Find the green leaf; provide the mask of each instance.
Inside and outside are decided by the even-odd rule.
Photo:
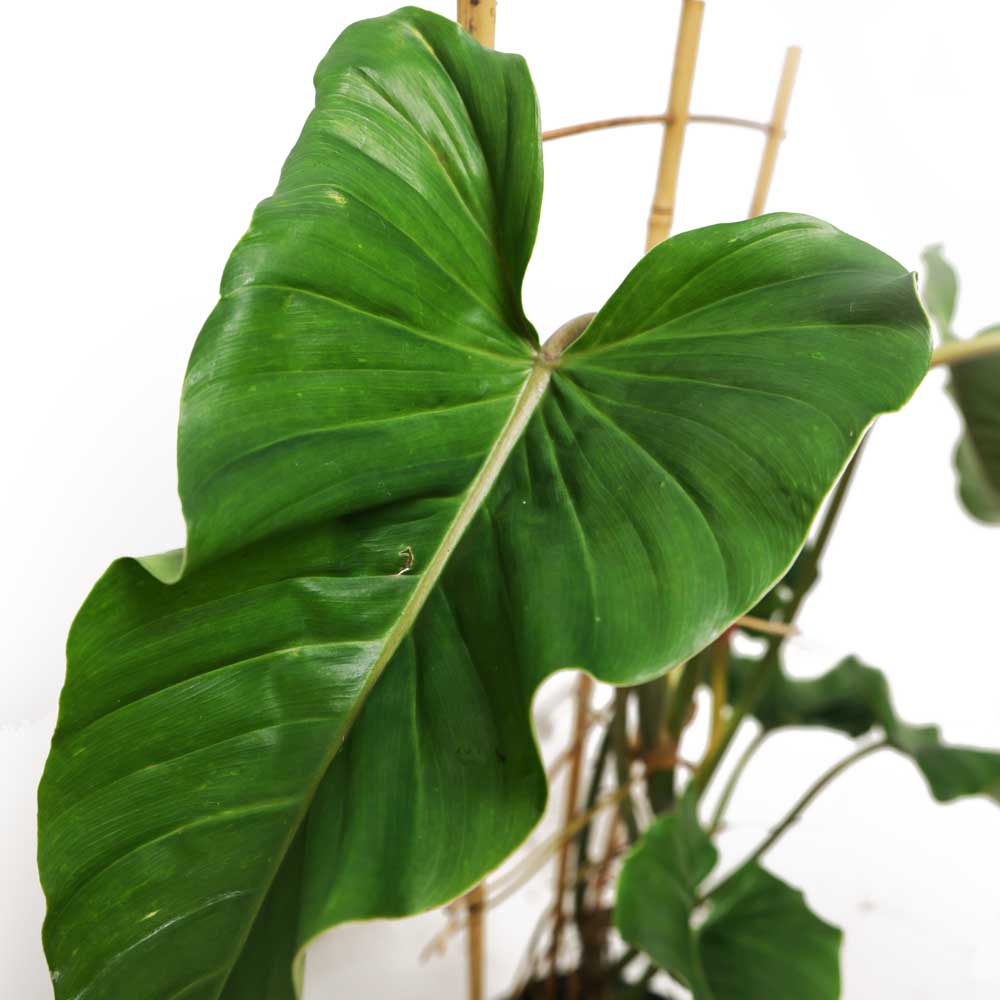
[[[625,941],[645,951],[655,962],[689,987],[695,1000],[836,1000],[840,995],[839,954],[842,933],[810,911],[801,894],[755,863],[743,867],[703,904],[699,904],[700,889],[717,862],[717,851],[697,821],[691,796],[684,797],[677,811],[657,818],[627,857],[619,878],[615,912],[615,923]]]
[[[975,518],[987,524],[1000,524],[1000,353],[981,356],[950,366],[950,390],[965,423],[965,432],[956,449],[955,464],[959,482],[959,496],[967,511]],[[1000,332],[1000,325],[983,330],[978,336],[997,336]]]
[[[312,937],[341,921],[415,913],[456,896],[502,860],[538,821],[547,791],[529,719],[532,694],[552,671],[579,666],[612,683],[636,683],[687,657],[757,601],[795,556],[817,507],[873,417],[903,405],[927,369],[929,333],[909,275],[889,257],[813,218],[780,215],[678,235],[646,256],[576,342],[540,350],[519,298],[537,222],[542,178],[538,110],[522,60],[482,49],[450,22],[412,8],[348,28],[317,70],[317,102],[270,198],[261,203],[225,271],[221,298],[197,340],[184,386],[177,467],[189,541],[184,552],[114,562],[87,599],[71,630],[59,721],[39,795],[39,863],[49,910],[43,937],[59,999],[285,1000],[295,994],[289,967]]]
[[[956,339],[952,326],[956,308],[958,292],[958,278],[954,269],[944,256],[940,243],[926,248],[922,255],[925,267],[925,273],[921,297],[942,342]]]
[[[1000,752],[949,745],[941,741],[937,726],[913,726],[902,722],[895,713],[886,679],[883,673],[850,656],[835,667],[818,677],[810,679],[791,679],[779,668],[772,668],[771,679],[752,711],[766,731],[790,726],[823,727],[858,736],[877,728],[882,728],[892,747],[913,760],[924,776],[935,799],[943,802],[966,796],[986,795],[1000,802]],[[732,697],[737,698],[757,664],[753,661],[735,658],[732,662]]]
[[[956,449],[954,458],[960,499],[970,515],[986,524],[1000,524],[1000,355],[990,354],[951,365],[949,389],[963,419],[965,431]],[[942,341],[953,341],[957,339],[952,328],[958,293],[958,277],[952,265],[944,258],[939,244],[926,248],[923,255],[926,271],[922,298]],[[1000,331],[999,325],[982,330],[977,336],[996,336]]]

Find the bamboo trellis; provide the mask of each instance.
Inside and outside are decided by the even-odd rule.
[[[749,212],[750,218],[762,214],[770,189],[801,54],[799,47],[787,48],[770,120],[763,122],[718,115],[690,114],[690,103],[704,11],[704,0],[683,0],[665,114],[623,116],[578,124],[543,132],[542,139],[546,141],[615,127],[657,123],[664,127],[656,185],[647,225],[647,251],[666,239],[672,229],[680,165],[687,126],[691,123],[716,124],[760,130],[766,137]],[[464,898],[468,951],[469,1000],[484,1000],[484,912],[491,899],[485,881],[472,889]],[[592,681],[582,674],[576,690],[576,718],[566,797],[566,828],[576,826],[582,754],[591,711]],[[457,21],[482,45],[493,48],[496,23],[496,0],[458,0]],[[548,995],[556,997],[556,966],[563,923],[562,903],[567,877],[567,838],[559,841],[552,938],[549,950],[550,973]],[[743,624],[753,627],[757,622],[743,620]]]

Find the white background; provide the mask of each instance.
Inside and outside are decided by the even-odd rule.
[[[174,466],[175,412],[188,351],[214,300],[221,267],[258,201],[268,193],[309,109],[313,68],[346,23],[391,9],[375,0],[142,4],[98,0],[10,5],[0,31],[3,323],[2,393],[4,545],[0,695],[0,994],[29,1000],[51,996],[39,941],[43,904],[34,863],[34,792],[54,720],[67,626],[90,586],[112,557],[174,548],[183,540]],[[785,45],[803,45],[803,61],[769,207],[818,214],[918,269],[921,246],[942,239],[964,278],[958,329],[968,333],[1000,318],[996,273],[1000,191],[997,181],[998,5],[978,0],[708,0],[692,111],[767,118]],[[958,423],[934,373],[904,412],[879,422],[828,559],[822,591],[804,609],[792,667],[814,672],[852,650],[889,673],[901,713],[912,721],[938,721],[953,741],[1000,745],[1000,671],[996,631],[1000,530],[975,526],[956,507],[949,465]],[[908,763],[883,754],[867,761],[826,794],[769,858],[777,873],[804,887],[815,910],[846,928],[845,995],[849,1000],[1000,997],[1000,811],[982,800],[937,807]],[[540,236],[526,291],[528,311],[542,332],[601,303],[641,252],[659,142],[657,126],[562,140],[546,147],[546,193]],[[574,3],[502,0],[496,44],[527,56],[539,91],[545,128],[603,116],[663,110],[677,19],[677,0]],[[409,922],[341,929],[320,942],[310,959],[309,997],[462,996],[462,945],[420,968],[415,955],[443,921],[432,914]],[[689,131],[680,183],[678,228],[737,218],[746,212],[762,141],[756,133],[694,124]],[[753,844],[819,770],[845,752],[839,737],[794,733],[776,738],[760,756],[732,809],[731,857]],[[495,994],[508,983],[543,885],[529,898],[490,915],[490,987]],[[438,1],[429,6],[451,17],[454,5]]]

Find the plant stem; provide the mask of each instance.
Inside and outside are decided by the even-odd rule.
[[[627,728],[627,705],[630,689],[625,688],[615,690],[614,703],[614,712],[611,724],[611,737],[615,758],[619,791],[624,793],[619,803],[619,810],[626,828],[630,842],[635,842],[640,835],[630,794],[631,772],[631,750],[629,744]]]
[[[802,813],[821,792],[837,777],[855,763],[875,752],[890,746],[888,739],[882,739],[857,749],[824,772],[803,794],[788,813],[762,842],[737,869],[702,897],[705,901],[720,892],[744,869],[760,860],[798,819]]]
[[[673,766],[665,766],[665,762],[671,762],[676,751],[667,732],[666,719],[666,707],[668,703],[668,674],[638,686],[636,690],[639,712],[639,731],[646,767],[646,785],[649,801],[654,813],[658,814],[671,808],[674,799]]]
[[[663,755],[676,759],[683,731],[689,720],[693,699],[701,677],[702,657],[700,653],[679,667],[676,683],[669,689],[665,712],[666,735],[664,744]],[[654,810],[658,814],[671,808],[675,799],[675,766],[671,766],[650,776],[649,783],[651,800]]]
[[[767,730],[761,730],[748,745],[736,763],[730,775],[717,803],[708,827],[709,836],[715,834],[719,829],[738,782],[742,776],[750,760],[765,740],[769,734]]]
[[[949,366],[962,363],[966,361],[1000,352],[1000,331],[989,333],[970,339],[953,341],[943,345],[934,350],[931,356],[930,367],[937,367],[943,365]]]
[[[666,722],[668,735],[675,746],[679,744],[683,730],[687,723],[692,700],[701,677],[702,655],[700,652],[680,667],[680,673],[676,684],[671,691],[666,712]]]
[[[723,737],[724,731],[725,709],[728,698],[728,675],[730,663],[730,649],[729,632],[727,631],[712,643],[709,654],[709,673],[712,698],[712,706],[710,724],[709,747],[710,751],[719,744]]]

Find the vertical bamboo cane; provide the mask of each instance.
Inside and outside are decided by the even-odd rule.
[[[480,883],[467,893],[464,899],[467,911],[468,928],[467,933],[468,955],[468,1000],[483,1000],[485,994],[484,925],[485,884]],[[457,0],[457,22],[483,46],[489,48],[494,48],[496,15],[496,0]]]
[[[667,111],[669,122],[665,125],[656,187],[648,224],[646,250],[665,240],[672,228],[678,176],[683,144],[688,118],[692,86],[704,10],[704,0],[684,0],[676,46]]]
[[[458,0],[458,23],[483,46],[489,48],[494,48],[496,16],[496,0]]]
[[[794,46],[787,49],[772,114],[768,135],[764,149],[749,213],[751,219],[763,213],[774,171],[776,159],[781,141],[784,136],[785,123],[801,55],[801,48]]]
[[[465,901],[467,913],[468,965],[468,1000],[484,1000],[484,951],[483,928],[483,910],[485,902],[484,883],[481,882],[466,894]]]
[[[565,812],[565,823],[567,827],[576,816],[578,794],[581,777],[585,738],[590,720],[591,703],[593,694],[593,679],[587,674],[581,674],[577,683],[573,749],[566,789]],[[561,845],[557,866],[554,921],[549,953],[549,978],[546,985],[546,1000],[553,1000],[557,994],[557,962],[564,922],[563,899],[566,887],[570,842],[569,838]]]

